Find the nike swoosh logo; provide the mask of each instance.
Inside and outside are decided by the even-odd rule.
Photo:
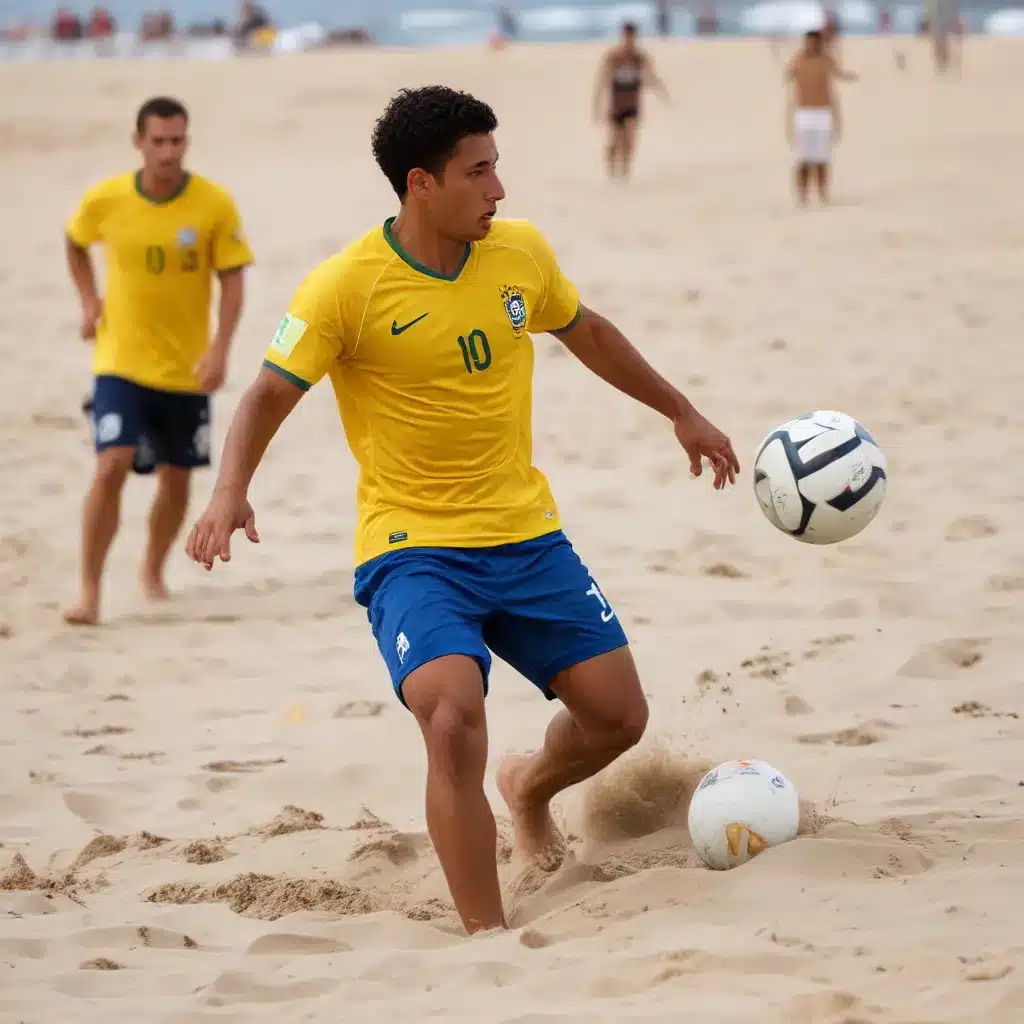
[[[429,315],[429,312],[428,312],[401,326],[399,326],[397,320],[393,320],[391,327],[391,333],[393,337],[399,335]]]

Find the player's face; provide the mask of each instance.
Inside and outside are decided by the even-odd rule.
[[[136,135],[135,145],[142,155],[145,167],[160,177],[169,178],[180,174],[188,142],[186,121],[181,117],[162,118],[151,116],[146,119],[143,133]]]
[[[472,135],[461,139],[439,182],[435,182],[428,198],[431,214],[437,225],[451,238],[462,241],[474,241],[484,238],[488,232],[499,201],[505,197],[504,189],[496,172],[497,150],[493,135]]]

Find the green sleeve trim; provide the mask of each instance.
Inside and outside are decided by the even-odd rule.
[[[554,335],[557,335],[568,331],[575,327],[581,318],[582,304],[578,305],[578,306],[575,314],[569,323],[563,327],[549,332]]]
[[[263,366],[277,373],[304,391],[308,391],[311,387],[310,383],[271,361],[264,359]]]
[[[251,261],[247,261],[241,263],[223,267],[217,267],[215,272],[219,275],[229,274],[241,271],[252,265]]]

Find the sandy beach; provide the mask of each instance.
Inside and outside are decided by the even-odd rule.
[[[1019,1024],[1024,1019],[1022,667],[1024,660],[1024,286],[1024,122],[1011,111],[1024,87],[1021,43],[968,39],[963,77],[936,78],[921,42],[909,41],[907,71],[894,68],[892,41],[848,39],[843,57],[863,80],[841,88],[846,133],[837,153],[833,209],[794,209],[780,70],[763,41],[649,43],[674,102],[649,101],[633,183],[607,183],[600,160],[603,132],[588,116],[597,47],[419,52],[343,52],[276,60],[0,66],[0,175],[3,194],[0,450],[0,1017],[12,1023],[262,1021],[728,1024]],[[131,479],[109,570],[102,628],[74,631],[58,615],[75,590],[80,504],[94,461],[80,404],[89,387],[90,348],[78,339],[79,309],[63,263],[62,226],[88,183],[134,166],[130,135],[136,106],[151,93],[177,94],[193,112],[191,165],[234,193],[257,257],[227,386],[214,402],[215,449],[295,287],[313,265],[394,211],[394,198],[369,154],[369,128],[394,88],[438,81],[474,90],[497,109],[506,215],[531,217],[546,233],[589,304],[611,317],[734,441],[744,473],[724,496],[691,479],[668,425],[590,376],[552,337],[536,338],[535,461],[549,475],[568,533],[614,605],[633,643],[652,709],[650,734],[634,755],[556,805],[572,854],[554,876],[518,875],[509,862],[509,825],[498,822],[512,932],[464,938],[424,828],[420,732],[393,695],[364,614],[351,598],[355,474],[326,383],[308,396],[273,445],[252,489],[262,540],[210,575],[176,555],[171,603],[147,606],[135,584],[152,481]],[[815,407],[845,410],[874,432],[890,461],[887,503],[864,535],[833,549],[801,545],[770,528],[751,492],[751,457],[760,438],[778,422]],[[688,796],[706,766],[731,757],[765,758],[790,777],[807,803],[803,835],[730,873],[701,868],[684,829]],[[552,708],[498,661],[489,698],[492,759],[538,744]],[[197,478],[192,520],[214,484],[211,471]]]

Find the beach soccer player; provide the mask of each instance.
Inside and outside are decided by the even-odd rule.
[[[607,52],[601,63],[595,85],[594,100],[594,117],[607,119],[609,130],[606,152],[608,174],[613,177],[627,177],[631,169],[640,121],[642,92],[648,87],[654,87],[667,101],[669,97],[667,88],[654,69],[650,56],[637,46],[637,30],[635,24],[628,22],[623,25],[621,41]]]
[[[496,169],[495,114],[482,100],[442,86],[399,91],[376,122],[372,140],[376,160],[400,200],[400,212],[315,268],[299,287],[229,428],[214,494],[187,539],[187,555],[207,568],[230,558],[233,531],[259,540],[247,490],[268,444],[304,394],[327,375],[332,383],[349,447],[359,466],[354,592],[368,619],[397,696],[419,723],[427,753],[426,814],[428,829],[461,920],[469,933],[505,925],[496,860],[496,825],[483,788],[489,742],[484,711],[493,651],[562,709],[552,718],[539,753],[503,760],[497,783],[511,813],[518,853],[551,870],[565,851],[548,806],[557,793],[592,776],[640,740],[649,712],[628,643],[612,602],[566,537],[546,476],[531,461],[533,333],[553,333],[592,373],[665,417],[697,477],[706,458],[717,490],[734,481],[739,467],[731,442],[650,366],[613,324],[585,306],[540,231],[528,221],[495,219],[504,190]]]
[[[833,84],[834,79],[853,81],[858,78],[854,73],[843,70],[827,49],[822,30],[812,30],[805,34],[803,47],[789,62],[786,72],[787,85],[790,89],[787,107],[787,132],[796,153],[796,187],[798,202],[806,204],[811,178],[815,181],[819,198],[823,203],[828,201],[830,170],[833,146],[840,136],[840,115],[837,96]]]
[[[95,342],[93,390],[85,407],[91,418],[97,460],[83,515],[80,595],[63,615],[71,624],[94,624],[99,620],[102,574],[107,554],[117,531],[122,490],[129,472],[157,474],[156,495],[149,515],[148,542],[141,571],[142,590],[152,599],[167,597],[163,567],[186,514],[192,470],[210,464],[210,396],[225,378],[229,349],[243,306],[243,270],[253,259],[234,202],[224,189],[184,168],[188,123],[187,109],[174,99],[159,96],[144,103],[137,113],[135,143],[142,157],[142,168],[101,182],[88,190],[66,228],[67,260],[82,306],[82,338]],[[107,278],[102,298],[88,249],[95,244],[103,245]],[[221,282],[217,332],[209,335],[213,275]]]

